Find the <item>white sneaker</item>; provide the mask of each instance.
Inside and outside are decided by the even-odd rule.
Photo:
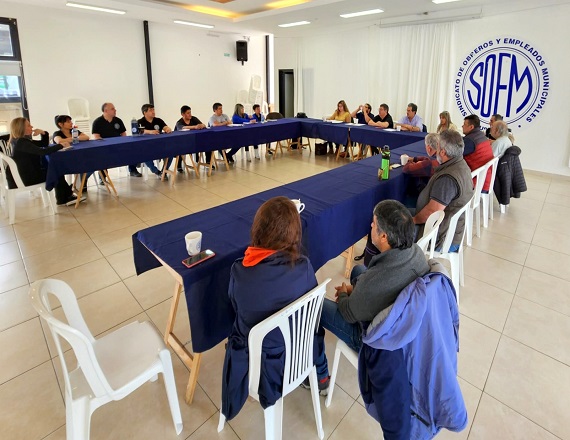
[[[248,162],[251,162],[251,156],[249,151],[246,151],[246,158]]]
[[[255,149],[254,151],[255,159],[260,160],[260,157],[258,149]]]

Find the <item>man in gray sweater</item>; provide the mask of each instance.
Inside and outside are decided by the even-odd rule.
[[[314,357],[319,383],[319,390],[322,395],[328,394],[329,376],[324,341],[324,329],[329,330],[357,352],[362,344],[361,334],[362,330],[361,323],[366,326],[379,312],[394,303],[400,292],[415,279],[424,275],[430,270],[422,250],[414,243],[414,222],[407,208],[396,200],[386,200],[377,204],[374,209],[371,227],[372,241],[381,253],[373,257],[367,269],[362,266],[357,266],[352,270],[350,286],[344,283],[336,288],[336,302],[325,298],[316,341]]]

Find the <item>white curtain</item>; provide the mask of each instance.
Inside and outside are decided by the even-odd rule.
[[[405,114],[407,104],[414,101],[418,106],[418,112],[431,132],[436,130],[439,112],[452,109],[453,101],[453,79],[456,66],[451,64],[456,60],[454,43],[456,28],[456,23],[439,24],[383,28],[377,26],[313,37],[299,38],[297,46],[296,111],[304,111],[310,116],[319,118],[325,115],[330,116],[335,109],[338,101],[344,99],[352,112],[359,104],[366,102],[372,104],[374,115],[381,103],[388,103],[392,117],[397,120]]]

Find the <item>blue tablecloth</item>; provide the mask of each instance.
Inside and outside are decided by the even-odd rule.
[[[385,145],[389,146],[391,150],[413,143],[425,138],[427,134],[422,132],[390,131],[364,125],[362,126],[352,126],[350,129],[350,138],[353,143],[361,143],[377,147],[381,147]]]
[[[190,153],[258,144],[300,136],[300,125],[298,119],[283,119],[262,124],[248,124],[243,126],[217,127],[202,130],[178,131],[168,134],[139,136],[135,137],[127,136],[87,141],[74,145],[72,149],[55,153],[48,157],[49,161],[46,183],[46,189],[50,190],[54,188],[60,176],[67,174],[89,173],[100,169],[105,169]]]
[[[243,126],[223,127],[214,127],[210,129],[174,132],[170,134],[152,135],[133,137],[129,136],[82,142],[76,145],[72,149],[55,153],[50,155],[46,181],[46,187],[49,191],[54,188],[60,176],[67,174],[89,173],[97,170],[116,167],[185,154],[259,144],[302,136],[322,139],[346,145],[348,141],[349,133],[353,142],[362,142],[374,145],[388,145],[394,149],[424,137],[423,133],[388,132],[363,126],[362,127],[343,124],[335,124],[314,119],[298,119],[290,118],[268,122],[264,124],[248,124]]]
[[[304,250],[317,270],[368,233],[375,204],[384,199],[403,200],[406,184],[400,168],[392,171],[388,181],[378,181],[377,173],[381,160],[379,156],[348,164],[339,168],[210,209],[142,230],[133,235],[133,249],[135,266],[138,275],[161,265],[150,250],[180,275],[183,281],[191,327],[193,350],[197,352],[208,350],[228,336],[234,321],[234,313],[227,294],[231,266],[236,259],[242,256],[250,241],[250,230],[255,213],[263,202],[273,197],[281,195],[291,198],[300,198],[307,208],[301,214]],[[180,262],[188,256],[185,247],[184,234],[197,229],[203,233],[202,249],[212,249],[216,254],[215,258],[189,269]],[[419,155],[424,148],[422,141],[401,149],[410,155]],[[392,163],[399,162],[399,154],[393,153]]]

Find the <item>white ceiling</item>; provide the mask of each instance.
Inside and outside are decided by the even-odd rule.
[[[430,0],[310,0],[298,5],[270,11],[266,5],[276,0],[231,0],[227,3],[220,3],[216,0],[72,0],[78,3],[118,9],[128,11],[124,17],[171,24],[173,20],[184,20],[213,25],[215,29],[206,32],[230,33],[248,36],[273,33],[277,36],[302,36],[329,33],[333,30],[356,29],[374,24],[382,26],[449,21],[476,18],[541,7],[570,3],[570,0],[466,0],[437,5]],[[187,10],[185,6],[198,6],[214,8],[232,14],[241,14],[236,18],[222,18],[207,14]],[[18,0],[18,2],[62,9],[72,9],[65,6],[66,0]],[[384,10],[382,14],[349,19],[340,18],[341,14],[378,8]],[[278,28],[278,24],[302,21],[311,21],[310,25],[288,28]],[[107,13],[86,11],[74,9],[81,13],[103,16]]]

